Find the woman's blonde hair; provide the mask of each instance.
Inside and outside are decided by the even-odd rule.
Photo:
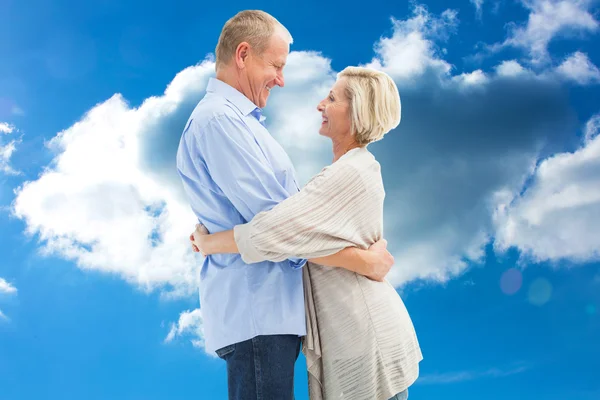
[[[267,47],[272,36],[276,33],[280,34],[289,44],[293,43],[292,37],[288,30],[275,18],[266,12],[258,10],[246,10],[240,12],[226,22],[221,32],[216,49],[216,68],[226,65],[230,62],[239,44],[243,42],[248,42],[253,49],[260,55]]]
[[[363,67],[348,67],[338,74],[338,79],[345,78],[346,82],[345,94],[350,103],[351,129],[358,144],[365,145],[382,139],[385,134],[399,125],[401,117],[401,106],[399,93],[396,85],[390,76],[383,72]]]

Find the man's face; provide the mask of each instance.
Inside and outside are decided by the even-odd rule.
[[[270,91],[276,85],[282,87],[284,86],[283,69],[286,63],[289,52],[289,44],[280,36],[276,34],[269,40],[271,41],[263,53],[259,55],[250,48],[250,55],[245,64],[245,69],[243,73],[246,77],[242,79],[243,84],[242,88],[245,95],[255,104],[260,108],[265,108]]]

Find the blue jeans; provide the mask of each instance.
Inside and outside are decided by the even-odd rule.
[[[406,390],[400,393],[399,393],[390,399],[391,400],[407,400],[408,398],[408,389],[406,389]]]
[[[226,361],[227,365],[228,386],[229,400],[294,400],[294,366],[300,352],[301,338],[296,335],[264,335],[249,340],[224,347],[216,352],[219,357]]]

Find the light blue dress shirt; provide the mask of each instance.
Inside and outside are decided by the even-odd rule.
[[[285,151],[267,131],[260,109],[240,92],[222,81],[210,78],[206,94],[193,111],[182,134],[177,155],[177,167],[191,206],[199,221],[212,233],[232,229],[235,225],[247,223],[259,212],[271,209],[280,202],[299,191],[292,163]],[[200,301],[203,319],[206,351],[213,352],[222,347],[250,339],[258,335],[291,334],[302,336],[306,334],[302,272],[301,268],[307,261],[299,259],[279,262],[244,263],[239,254],[219,254],[206,257],[200,271]]]

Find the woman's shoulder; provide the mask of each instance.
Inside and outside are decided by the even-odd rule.
[[[374,174],[380,174],[380,165],[372,154],[365,148],[358,148],[352,150],[345,154],[332,164],[325,167],[306,184],[315,183],[319,181],[334,181],[340,179],[346,179],[350,176],[358,180],[361,178],[372,176]]]
[[[364,174],[370,175],[371,173],[380,171],[380,165],[372,153],[365,147],[361,148],[357,148],[350,151],[340,158],[337,162],[332,165],[332,167],[336,165],[340,169],[348,171],[354,170],[360,172],[362,176]]]
[[[331,165],[323,169],[324,175],[332,178],[347,179],[349,176],[357,180],[371,179],[380,174],[380,165],[372,154],[365,148],[357,148],[359,149],[354,149],[347,153]]]

